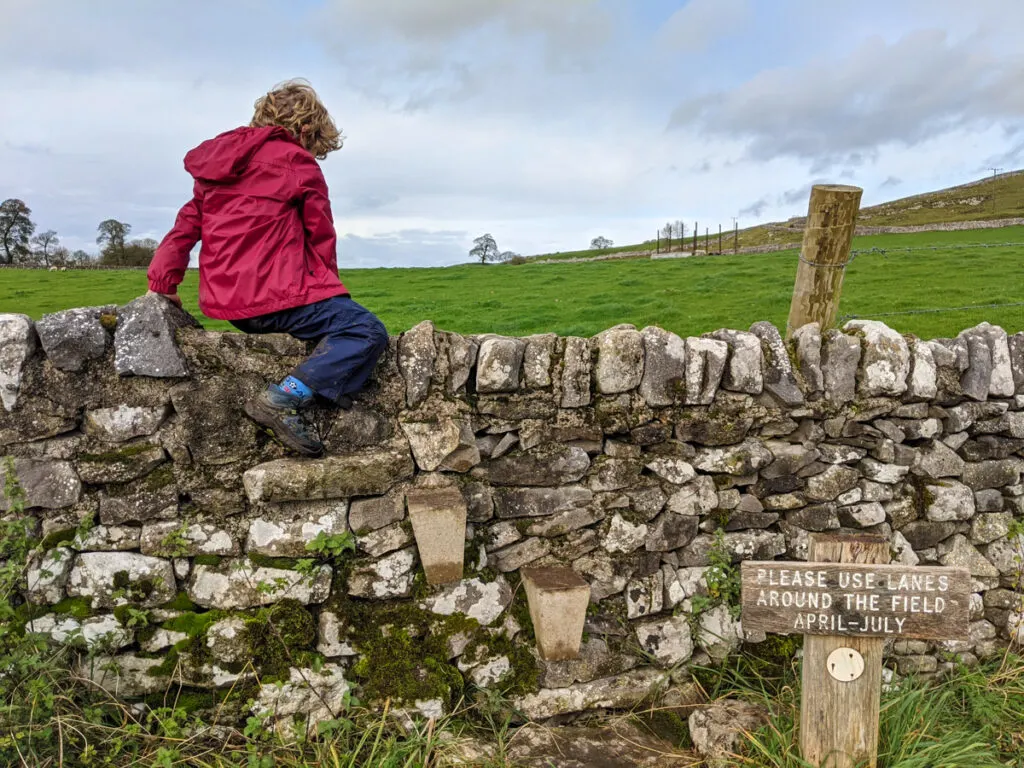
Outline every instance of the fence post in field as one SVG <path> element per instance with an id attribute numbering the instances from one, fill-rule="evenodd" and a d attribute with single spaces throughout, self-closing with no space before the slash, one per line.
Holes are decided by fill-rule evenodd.
<path id="1" fill-rule="evenodd" d="M 734 254 L 738 253 L 738 220 L 734 224 Z"/>
<path id="2" fill-rule="evenodd" d="M 815 185 L 812 189 L 802 247 L 799 259 L 791 306 L 787 323 L 787 338 L 797 329 L 808 323 L 817 322 L 823 331 L 835 325 L 843 281 L 863 189 L 858 187 L 843 185 Z"/>
<path id="3" fill-rule="evenodd" d="M 698 243 L 698 223 L 696 220 L 694 226 L 693 251 L 693 255 L 695 256 L 697 251 Z"/>
<path id="4" fill-rule="evenodd" d="M 718 243 L 718 252 L 720 256 L 722 254 L 723 246 L 722 230 L 722 226 L 723 225 L 719 224 Z"/>

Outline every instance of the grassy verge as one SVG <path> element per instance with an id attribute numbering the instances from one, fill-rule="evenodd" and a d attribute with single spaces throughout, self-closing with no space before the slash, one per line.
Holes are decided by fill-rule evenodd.
<path id="1" fill-rule="evenodd" d="M 879 768 L 1021 768 L 1024 764 L 1024 658 L 1010 654 L 972 669 L 961 667 L 940 682 L 907 679 L 883 695 L 880 722 Z M 703 680 L 713 698 L 736 697 L 762 705 L 771 714 L 768 726 L 746 736 L 742 752 L 731 764 L 745 768 L 813 768 L 799 757 L 797 728 L 799 721 L 800 688 L 797 662 L 770 675 L 743 657 L 736 658 L 728 668 L 704 671 Z"/>

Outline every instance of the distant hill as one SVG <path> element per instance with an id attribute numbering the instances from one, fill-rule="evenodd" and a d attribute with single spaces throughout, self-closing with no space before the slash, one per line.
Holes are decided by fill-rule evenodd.
<path id="1" fill-rule="evenodd" d="M 1016 170 L 945 189 L 916 195 L 861 209 L 858 219 L 858 228 L 924 226 L 961 222 L 998 220 L 1024 217 L 1024 170 Z M 739 230 L 738 248 L 778 245 L 799 244 L 802 240 L 805 216 L 796 216 L 784 222 L 772 222 Z M 625 252 L 652 248 L 653 243 L 620 246 L 600 253 Z M 546 256 L 556 258 L 597 256 L 599 252 L 592 250 Z M 730 251 L 733 245 L 733 232 L 725 234 L 725 250 Z M 705 239 L 702 233 L 698 238 L 698 249 L 704 249 Z M 717 232 L 710 241 L 712 250 L 717 250 Z"/>

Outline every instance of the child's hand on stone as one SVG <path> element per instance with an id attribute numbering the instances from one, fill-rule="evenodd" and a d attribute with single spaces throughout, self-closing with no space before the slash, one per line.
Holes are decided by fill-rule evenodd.
<path id="1" fill-rule="evenodd" d="M 177 307 L 182 308 L 182 302 L 180 297 L 176 294 L 169 294 L 159 293 L 151 290 L 147 291 L 147 295 L 155 295 L 160 296 L 168 300 L 172 303 L 176 305 Z"/>

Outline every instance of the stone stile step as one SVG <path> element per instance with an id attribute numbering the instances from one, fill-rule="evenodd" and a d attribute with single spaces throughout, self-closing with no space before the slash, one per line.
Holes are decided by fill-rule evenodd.
<path id="1" fill-rule="evenodd" d="M 590 585 L 570 568 L 564 567 L 524 568 L 521 573 L 527 597 L 539 654 L 546 661 L 558 661 L 578 658 L 586 614 L 591 594 Z"/>

